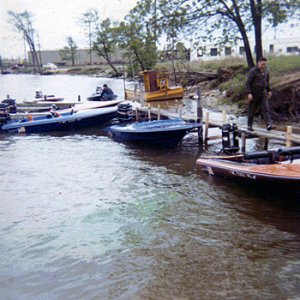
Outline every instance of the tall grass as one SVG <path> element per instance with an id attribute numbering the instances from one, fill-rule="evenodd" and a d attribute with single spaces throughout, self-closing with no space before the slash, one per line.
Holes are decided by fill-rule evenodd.
<path id="1" fill-rule="evenodd" d="M 282 56 L 284 55 L 280 56 L 276 56 L 278 57 L 272 56 L 268 57 L 268 66 L 270 73 L 274 75 L 275 76 L 279 75 L 282 76 L 284 71 L 285 72 L 296 71 L 300 71 L 300 55 Z"/>
<path id="2" fill-rule="evenodd" d="M 185 68 L 195 71 L 215 71 L 221 68 L 233 68 L 239 66 L 243 67 L 247 70 L 247 63 L 245 58 L 230 57 L 230 58 L 210 60 L 211 61 L 197 61 L 189 62 L 177 61 L 175 62 L 176 68 L 183 70 Z M 274 75 L 281 74 L 282 76 L 282 72 L 287 72 L 291 71 L 300 70 L 300 55 L 290 55 L 286 56 L 283 55 L 279 56 L 271 56 L 267 57 L 268 61 L 268 68 Z M 172 67 L 171 62 L 166 62 L 162 63 L 158 63 L 155 68 L 158 69 L 167 69 L 171 70 Z"/>

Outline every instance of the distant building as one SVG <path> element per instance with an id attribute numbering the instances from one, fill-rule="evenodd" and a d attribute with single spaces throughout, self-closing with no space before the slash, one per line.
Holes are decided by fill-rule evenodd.
<path id="1" fill-rule="evenodd" d="M 38 51 L 38 56 L 39 56 L 41 60 L 41 64 L 44 65 L 48 63 L 53 63 L 59 66 L 65 65 L 67 66 L 71 66 L 72 64 L 71 60 L 66 61 L 62 59 L 59 53 L 60 50 L 41 50 L 43 51 Z M 89 65 L 90 63 L 90 53 L 88 49 L 79 49 L 76 51 L 75 64 L 76 65 Z M 120 63 L 123 61 L 123 57 L 122 50 L 118 49 L 117 49 L 111 54 L 112 62 L 115 63 Z M 103 58 L 97 55 L 96 51 L 92 51 L 92 64 L 106 64 L 106 60 Z M 30 52 L 28 53 L 29 63 L 31 63 L 31 56 Z"/>
<path id="2" fill-rule="evenodd" d="M 191 61 L 196 61 L 201 60 L 208 61 L 206 60 L 222 59 L 232 57 L 239 57 L 241 58 L 245 56 L 245 50 L 242 40 L 234 45 L 228 45 L 222 48 L 215 44 L 204 44 L 200 47 L 198 49 L 194 49 L 191 53 Z M 262 40 L 263 44 L 264 56 L 273 55 L 300 55 L 300 37 L 296 38 L 264 39 Z M 250 40 L 250 45 L 253 53 L 255 53 L 255 44 L 253 40 Z"/>
<path id="3" fill-rule="evenodd" d="M 161 50 L 159 53 L 159 59 L 161 62 L 170 61 L 173 59 L 176 60 L 184 60 L 189 61 L 190 59 L 190 49 L 186 49 L 179 51 L 176 49 L 174 50 Z"/>

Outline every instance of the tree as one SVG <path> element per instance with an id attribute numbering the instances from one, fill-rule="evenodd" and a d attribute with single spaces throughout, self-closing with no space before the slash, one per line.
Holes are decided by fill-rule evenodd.
<path id="1" fill-rule="evenodd" d="M 65 46 L 64 49 L 60 50 L 59 53 L 62 59 L 63 60 L 67 60 L 67 61 L 71 60 L 73 67 L 75 64 L 75 60 L 77 56 L 77 50 L 78 48 L 76 44 L 71 36 L 70 35 L 67 39 L 67 42 L 68 46 Z"/>
<path id="2" fill-rule="evenodd" d="M 270 8 L 277 4 L 277 12 L 286 12 L 280 14 L 281 18 L 276 18 L 276 22 L 280 23 L 287 19 L 289 15 L 299 9 L 299 0 L 271 0 L 267 1 L 259 0 L 197 0 L 193 1 L 187 0 L 160 0 L 159 7 L 160 14 L 159 18 L 162 28 L 167 29 L 169 20 L 173 21 L 172 25 L 174 28 L 174 19 L 176 28 L 185 29 L 186 33 L 206 41 L 216 40 L 219 44 L 225 44 L 231 42 L 235 42 L 238 38 L 243 40 L 247 62 L 249 67 L 254 66 L 254 62 L 248 36 L 249 32 L 254 28 L 256 60 L 263 55 L 262 42 L 262 20 L 271 14 Z M 216 32 L 219 34 L 216 38 Z"/>
<path id="3" fill-rule="evenodd" d="M 41 64 L 38 57 L 35 44 L 35 31 L 32 25 L 32 16 L 29 12 L 25 10 L 23 13 L 19 13 L 19 14 L 12 11 L 8 11 L 8 15 L 10 16 L 9 22 L 16 28 L 18 32 L 22 33 L 23 36 L 29 47 L 31 54 L 33 64 L 34 72 L 42 73 L 41 72 Z"/>
<path id="4" fill-rule="evenodd" d="M 119 74 L 120 76 L 119 72 L 112 62 L 111 55 L 114 51 L 116 48 L 116 41 L 117 43 L 115 32 L 115 27 L 113 27 L 110 19 L 107 19 L 98 24 L 97 29 L 95 42 L 94 40 L 92 49 L 96 51 L 97 55 L 104 58 L 109 66 L 113 69 L 117 77 Z"/>
<path id="5" fill-rule="evenodd" d="M 137 6 L 129 12 L 129 14 L 125 17 L 125 21 L 121 22 L 117 31 L 118 41 L 118 45 L 122 48 L 126 50 L 126 55 L 131 63 L 133 75 L 140 70 L 152 69 L 156 62 L 157 58 L 157 49 L 156 45 L 157 39 L 160 33 L 160 29 L 156 25 L 156 0 L 143 0 L 138 2 Z"/>
<path id="6" fill-rule="evenodd" d="M 92 65 L 92 50 L 93 40 L 95 36 L 98 27 L 99 21 L 99 17 L 98 10 L 92 8 L 87 11 L 88 12 L 83 13 L 82 18 L 81 16 L 80 22 L 84 24 L 84 25 L 88 31 L 89 43 L 89 49 L 90 61 L 90 65 Z"/>

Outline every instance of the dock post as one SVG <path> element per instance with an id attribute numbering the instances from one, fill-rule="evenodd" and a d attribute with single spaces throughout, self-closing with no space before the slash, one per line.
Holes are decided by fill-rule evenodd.
<path id="1" fill-rule="evenodd" d="M 198 141 L 199 147 L 203 147 L 203 123 L 202 125 L 203 118 L 203 112 L 201 96 L 201 91 L 198 85 L 197 88 L 197 122 L 199 122 L 201 126 L 199 127 L 198 128 Z"/>
<path id="2" fill-rule="evenodd" d="M 270 139 L 266 138 L 264 140 L 264 150 L 268 150 L 269 140 Z"/>
<path id="3" fill-rule="evenodd" d="M 287 126 L 286 137 L 286 147 L 291 147 L 292 145 L 291 137 L 292 133 L 292 126 Z"/>
<path id="4" fill-rule="evenodd" d="M 140 97 L 139 102 L 140 102 L 143 107 L 145 103 L 144 93 L 141 82 L 139 82 Z"/>
<path id="5" fill-rule="evenodd" d="M 148 120 L 151 121 L 151 107 L 149 103 L 148 104 Z"/>
<path id="6" fill-rule="evenodd" d="M 222 112 L 222 118 L 223 124 L 226 124 L 227 120 L 226 112 L 224 109 Z"/>
<path id="7" fill-rule="evenodd" d="M 208 136 L 209 120 L 209 112 L 206 112 L 205 123 L 205 134 L 204 138 L 205 142 L 205 147 L 207 147 L 208 141 Z"/>
<path id="8" fill-rule="evenodd" d="M 175 99 L 175 112 L 179 111 L 178 110 L 178 99 Z"/>
<path id="9" fill-rule="evenodd" d="M 180 106 L 178 111 L 179 113 L 179 118 L 182 118 L 182 108 Z"/>
<path id="10" fill-rule="evenodd" d="M 160 105 L 158 105 L 157 113 L 158 112 L 157 120 L 160 120 L 161 119 L 160 110 Z"/>
<path id="11" fill-rule="evenodd" d="M 242 131 L 241 134 L 241 144 L 242 142 L 241 150 L 243 154 L 246 150 L 246 135 L 245 131 Z"/>
<path id="12" fill-rule="evenodd" d="M 79 94 L 78 96 L 78 102 L 82 101 L 81 100 L 81 96 Z"/>
<path id="13" fill-rule="evenodd" d="M 138 107 L 135 107 L 135 109 L 136 121 L 140 120 L 139 119 L 139 112 Z"/>

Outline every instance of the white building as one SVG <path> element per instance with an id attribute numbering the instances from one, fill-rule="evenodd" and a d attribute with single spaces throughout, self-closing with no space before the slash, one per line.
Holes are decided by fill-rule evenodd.
<path id="1" fill-rule="evenodd" d="M 204 61 L 218 59 L 222 59 L 230 57 L 239 57 L 241 58 L 245 56 L 245 49 L 242 41 L 233 46 L 228 45 L 222 48 L 215 44 L 205 44 L 201 47 L 192 51 L 191 54 L 191 61 L 195 61 L 204 60 Z M 263 46 L 264 56 L 273 55 L 300 55 L 300 38 L 294 39 L 285 38 L 283 39 L 275 39 L 263 40 Z M 251 48 L 254 54 L 255 52 L 255 45 L 253 41 L 250 41 Z"/>
<path id="2" fill-rule="evenodd" d="M 262 40 L 263 46 L 264 56 L 275 55 L 300 55 L 300 31 L 298 27 L 294 28 L 287 27 L 283 30 L 278 32 L 277 37 L 270 38 L 274 34 L 269 31 L 263 34 Z M 218 59 L 223 59 L 227 57 L 239 57 L 241 58 L 245 56 L 245 51 L 243 41 L 239 41 L 239 42 L 233 45 L 228 45 L 222 48 L 218 45 L 213 43 L 204 43 L 197 49 L 192 50 L 191 55 L 191 61 L 197 61 L 202 60 L 204 61 Z M 255 53 L 255 43 L 253 38 L 248 39 L 253 53 Z"/>
<path id="3" fill-rule="evenodd" d="M 67 61 L 63 60 L 59 52 L 59 50 L 41 50 L 43 51 L 38 51 L 38 56 L 39 56 L 41 60 L 43 65 L 47 64 L 48 63 L 53 63 L 57 65 L 70 65 L 73 63 L 69 60 Z M 88 65 L 90 62 L 90 53 L 88 49 L 77 49 L 76 52 L 75 61 L 75 65 Z M 111 54 L 111 58 L 113 63 L 118 63 L 122 61 L 123 59 L 122 51 L 119 49 L 115 49 L 115 51 Z M 95 51 L 92 51 L 92 64 L 105 64 L 107 63 L 105 59 L 97 55 Z M 29 59 L 29 62 L 31 62 L 31 55 L 29 51 L 28 55 Z"/>

